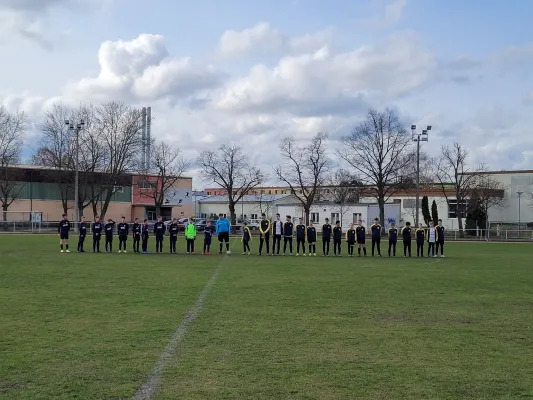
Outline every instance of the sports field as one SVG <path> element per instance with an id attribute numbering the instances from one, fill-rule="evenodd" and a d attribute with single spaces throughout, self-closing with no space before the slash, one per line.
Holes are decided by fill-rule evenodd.
<path id="1" fill-rule="evenodd" d="M 138 398 L 181 399 L 533 399 L 533 244 L 448 243 L 446 259 L 282 257 L 240 256 L 240 242 L 235 240 L 232 256 L 103 254 L 60 254 L 56 236 L 0 236 L 0 399 L 125 399 Z"/>

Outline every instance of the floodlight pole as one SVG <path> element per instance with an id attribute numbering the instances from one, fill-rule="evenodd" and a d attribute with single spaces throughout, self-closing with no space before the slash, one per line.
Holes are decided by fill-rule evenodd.
<path id="1" fill-rule="evenodd" d="M 416 125 L 411 125 L 412 135 L 412 140 L 417 143 L 417 159 L 416 182 L 416 204 L 415 206 L 416 210 L 415 227 L 418 227 L 419 223 L 420 198 L 420 142 L 423 141 L 428 142 L 428 131 L 430 131 L 433 126 L 427 126 L 426 130 L 424 130 L 420 133 L 416 133 Z"/>
<path id="2" fill-rule="evenodd" d="M 80 221 L 79 210 L 79 204 L 78 206 L 79 198 L 79 133 L 84 127 L 85 123 L 82 118 L 78 124 L 75 124 L 69 120 L 65 120 L 65 125 L 67 125 L 69 130 L 75 132 L 76 137 L 75 154 L 75 186 L 74 190 L 75 200 L 74 199 L 75 205 L 75 217 L 76 223 Z"/>
<path id="3" fill-rule="evenodd" d="M 518 228 L 519 234 L 520 236 L 520 232 L 521 226 L 520 228 L 521 222 L 521 196 L 523 193 L 522 191 L 518 191 L 517 193 L 518 197 Z"/>

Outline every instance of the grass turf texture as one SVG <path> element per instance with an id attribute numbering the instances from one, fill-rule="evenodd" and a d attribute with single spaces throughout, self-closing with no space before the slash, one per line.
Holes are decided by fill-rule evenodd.
<path id="1" fill-rule="evenodd" d="M 56 236 L 0 236 L 0 399 L 130 399 L 149 375 L 172 334 L 222 260 L 223 268 L 199 315 L 164 372 L 155 398 L 164 399 L 347 399 L 510 399 L 533 398 L 532 340 L 533 336 L 533 277 L 530 244 L 447 243 L 447 259 L 280 257 L 240 256 L 240 242 L 234 243 L 232 256 L 141 255 L 129 254 L 112 254 L 60 254 Z"/>

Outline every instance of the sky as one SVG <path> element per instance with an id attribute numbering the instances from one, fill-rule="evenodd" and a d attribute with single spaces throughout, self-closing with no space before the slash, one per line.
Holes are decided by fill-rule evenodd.
<path id="1" fill-rule="evenodd" d="M 303 141 L 320 131 L 330 133 L 329 152 L 339 166 L 343 166 L 334 153 L 342 136 L 349 134 L 370 108 L 395 108 L 407 127 L 433 125 L 429 140 L 422 149 L 435 157 L 443 146 L 458 141 L 470 151 L 470 164 L 485 163 L 492 169 L 533 169 L 533 27 L 529 21 L 533 11 L 533 0 L 515 2 L 490 0 L 332 0 L 328 1 L 310 0 L 197 0 L 193 1 L 165 0 L 0 0 L 0 101 L 11 111 L 24 110 L 33 122 L 25 137 L 25 156 L 29 156 L 35 149 L 44 112 L 57 102 L 73 105 L 117 100 L 136 106 L 152 106 L 152 133 L 157 139 L 179 147 L 187 158 L 195 159 L 202 150 L 236 142 L 250 159 L 273 177 L 272 166 L 280 161 L 277 146 L 283 137 L 291 136 Z M 195 189 L 209 185 L 195 179 Z M 190 173 L 196 179 L 199 172 L 194 168 Z"/>

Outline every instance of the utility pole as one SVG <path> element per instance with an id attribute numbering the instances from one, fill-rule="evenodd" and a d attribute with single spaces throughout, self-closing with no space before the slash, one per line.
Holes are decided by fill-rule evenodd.
<path id="1" fill-rule="evenodd" d="M 522 191 L 518 191 L 517 193 L 518 197 L 518 226 L 519 236 L 520 238 L 521 222 L 521 196 L 523 193 Z"/>
<path id="2" fill-rule="evenodd" d="M 80 222 L 79 209 L 79 149 L 79 133 L 83 128 L 85 124 L 84 120 L 82 118 L 78 124 L 75 124 L 69 120 L 65 120 L 65 125 L 67 125 L 69 130 L 75 133 L 75 137 L 76 141 L 75 146 L 75 186 L 74 190 L 75 200 L 74 199 L 75 205 L 75 215 L 76 223 Z"/>
<path id="3" fill-rule="evenodd" d="M 430 131 L 433 126 L 427 126 L 426 130 L 424 130 L 420 133 L 416 133 L 416 125 L 411 125 L 412 135 L 412 140 L 417 143 L 417 160 L 416 183 L 416 207 L 415 205 L 416 210 L 415 227 L 418 227 L 419 223 L 420 205 L 420 142 L 428 142 L 428 131 Z"/>

